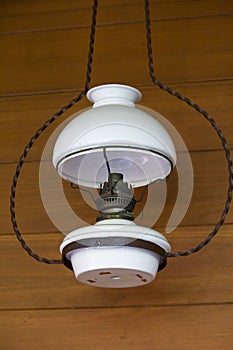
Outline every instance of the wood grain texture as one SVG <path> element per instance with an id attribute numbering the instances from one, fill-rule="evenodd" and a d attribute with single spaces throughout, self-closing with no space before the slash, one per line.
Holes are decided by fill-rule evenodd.
<path id="1" fill-rule="evenodd" d="M 1 312 L 2 345 L 4 350 L 20 350 L 33 346 L 33 349 L 65 349 L 69 350 L 80 349 L 93 349 L 100 350 L 111 347 L 111 349 L 142 349 L 151 350 L 158 349 L 162 350 L 175 349 L 184 350 L 189 349 L 194 350 L 198 349 L 203 350 L 209 348 L 217 350 L 231 350 L 233 338 L 232 332 L 233 310 L 232 305 L 214 305 L 212 306 L 191 306 L 179 307 L 147 308 L 88 310 L 56 310 L 48 312 L 44 310 L 27 311 Z"/>
<path id="2" fill-rule="evenodd" d="M 90 22 L 91 10 L 93 2 L 92 0 L 79 1 L 69 0 L 48 1 L 40 0 L 33 4 L 30 0 L 12 1 L 2 0 L 1 32 L 6 33 L 20 31 L 45 30 L 59 28 L 88 26 Z M 151 2 L 150 7 L 152 20 L 162 20 L 184 18 L 195 17 L 228 15 L 233 12 L 233 6 L 230 0 L 197 1 L 193 0 L 177 1 L 156 0 Z M 144 21 L 144 9 L 143 0 L 128 0 L 127 2 L 123 0 L 101 0 L 99 3 L 98 20 L 98 25 L 138 21 Z"/>
<path id="3" fill-rule="evenodd" d="M 233 267 L 232 248 L 233 213 L 232 208 L 225 225 L 211 243 L 201 251 L 186 258 L 169 259 L 167 268 L 160 272 L 152 284 L 137 288 L 116 290 L 96 288 L 85 286 L 76 281 L 72 272 L 62 266 L 51 266 L 36 262 L 25 253 L 12 233 L 9 211 L 9 200 L 11 181 L 18 158 L 24 146 L 37 128 L 56 111 L 74 97 L 84 85 L 92 0 L 29 0 L 13 1 L 1 0 L 0 111 L 0 194 L 1 232 L 0 277 L 0 350 L 49 349 L 130 349 L 161 350 L 231 350 L 233 342 L 232 328 L 233 320 Z M 191 153 L 195 176 L 195 185 L 191 205 L 179 228 L 167 236 L 174 250 L 186 250 L 202 241 L 212 229 L 223 207 L 227 188 L 227 171 L 223 152 L 214 132 L 202 118 L 184 104 L 153 87 L 148 76 L 145 37 L 143 0 L 101 0 L 99 9 L 92 85 L 115 82 L 133 85 L 142 90 L 144 97 L 141 103 L 156 110 L 166 117 L 179 131 Z M 197 102 L 213 116 L 221 127 L 232 149 L 233 145 L 232 51 L 233 5 L 232 0 L 152 0 L 151 5 L 152 31 L 156 73 L 160 80 Z M 63 237 L 49 219 L 41 201 L 38 183 L 38 167 L 42 152 L 48 138 L 60 122 L 70 115 L 89 105 L 84 100 L 51 126 L 36 143 L 24 166 L 17 190 L 16 211 L 20 230 L 31 248 L 40 255 L 49 258 L 60 258 L 59 247 Z M 68 184 L 64 184 L 66 195 L 73 209 L 88 223 L 94 223 L 96 212 L 83 202 L 78 192 L 70 190 Z M 177 196 L 177 175 L 175 170 L 168 182 L 168 196 L 165 209 L 154 228 L 163 233 Z M 45 187 L 52 199 L 52 212 L 59 215 L 65 206 L 52 195 L 57 185 L 51 176 L 46 178 Z M 70 222 L 68 216 L 62 219 L 68 230 Z M 155 196 L 155 208 L 159 203 L 159 197 Z"/>
<path id="4" fill-rule="evenodd" d="M 0 162 L 16 162 L 29 139 L 42 124 L 64 105 L 68 103 L 77 93 L 76 91 L 66 93 L 37 95 L 29 96 L 21 96 L 1 99 L 0 122 L 0 137 L 2 144 L 7 144 L 7 147 L 0 147 Z M 202 116 L 180 101 L 153 86 L 139 86 L 138 88 L 142 91 L 143 97 L 140 103 L 153 109 L 156 110 L 169 120 L 181 135 L 190 151 L 219 149 L 221 145 L 214 130 L 209 125 Z M 178 84 L 172 85 L 173 89 L 180 92 L 189 97 L 212 115 L 221 128 L 225 135 L 230 147 L 233 147 L 233 138 L 232 134 L 233 126 L 233 118 L 230 117 L 233 109 L 233 81 L 227 81 L 214 83 Z M 28 160 L 40 160 L 43 149 L 52 132 L 65 118 L 90 105 L 84 97 L 83 100 L 62 116 L 42 134 L 31 150 L 29 156 Z"/>
<path id="5" fill-rule="evenodd" d="M 85 75 L 89 30 L 85 28 L 77 30 L 73 29 L 44 32 L 26 33 L 2 36 L 1 44 L 3 49 L 0 59 L 0 65 L 2 80 L 0 87 L 0 94 L 4 95 L 56 90 L 73 89 L 82 88 Z M 156 54 L 156 68 L 162 81 L 169 82 L 217 80 L 232 78 L 232 60 L 231 53 L 232 39 L 231 35 L 233 27 L 232 15 L 220 17 L 185 19 L 174 21 L 163 21 L 152 25 L 154 49 Z M 93 84 L 110 82 L 135 84 L 149 83 L 147 70 L 144 23 L 133 23 L 99 28 L 96 39 L 96 47 L 94 57 Z M 119 56 L 120 52 L 125 54 Z"/>
<path id="6" fill-rule="evenodd" d="M 209 245 L 200 252 L 188 257 L 169 259 L 167 267 L 158 274 L 156 280 L 151 284 L 139 288 L 117 289 L 106 289 L 90 287 L 80 284 L 75 278 L 72 272 L 61 265 L 51 266 L 38 262 L 31 258 L 25 253 L 16 239 L 13 235 L 2 236 L 1 240 L 4 247 L 1 253 L 1 265 L 0 309 L 18 309 L 65 308 L 120 307 L 174 305 L 229 303 L 233 303 L 233 281 L 232 277 L 233 261 L 232 252 L 233 246 L 232 233 L 233 225 L 226 225 Z M 185 227 L 177 229 L 173 234 L 168 234 L 167 238 L 171 243 L 174 250 L 185 250 L 198 244 L 211 231 L 212 226 L 205 227 Z M 63 238 L 62 234 L 43 234 L 39 235 L 24 235 L 25 239 L 33 250 L 43 257 L 60 259 L 59 246 Z"/>

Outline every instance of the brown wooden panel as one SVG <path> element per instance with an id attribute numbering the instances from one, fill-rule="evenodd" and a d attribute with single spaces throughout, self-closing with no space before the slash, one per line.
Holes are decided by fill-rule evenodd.
<path id="1" fill-rule="evenodd" d="M 26 30 L 43 30 L 61 27 L 69 27 L 89 25 L 93 0 L 78 1 L 70 0 L 69 1 L 61 0 L 55 2 L 52 0 L 46 1 L 40 0 L 35 3 L 28 0 L 24 0 L 19 3 L 15 1 L 6 1 L 1 4 L 1 32 L 12 32 Z M 202 16 L 225 15 L 233 13 L 233 6 L 230 0 L 197 1 L 193 0 L 179 1 L 175 0 L 171 1 L 161 0 L 151 1 L 151 20 L 159 20 L 195 17 Z M 101 25 L 126 22 L 141 21 L 144 19 L 144 13 L 143 0 L 110 0 L 103 0 L 99 2 L 98 20 L 98 24 Z"/>
<path id="2" fill-rule="evenodd" d="M 200 252 L 184 258 L 169 259 L 168 266 L 159 273 L 154 283 L 140 288 L 111 290 L 85 286 L 76 281 L 72 272 L 61 266 L 51 266 L 37 262 L 25 253 L 12 233 L 9 211 L 10 186 L 17 159 L 25 143 L 42 122 L 71 99 L 84 84 L 89 34 L 91 0 L 84 1 L 64 0 L 13 1 L 2 0 L 1 5 L 1 48 L 0 67 L 1 72 L 0 93 L 1 97 L 0 156 L 0 210 L 1 214 L 0 295 L 0 348 L 4 350 L 36 349 L 107 349 L 111 348 L 179 350 L 196 349 L 232 349 L 233 298 L 232 209 L 226 224 L 212 242 Z M 93 85 L 109 82 L 128 83 L 139 87 L 145 95 L 142 104 L 153 108 L 168 118 L 178 130 L 191 151 L 195 174 L 195 184 L 192 202 L 188 212 L 177 230 L 167 236 L 174 250 L 185 250 L 198 244 L 212 229 L 219 216 L 224 203 L 227 186 L 225 159 L 215 134 L 201 118 L 182 103 L 151 86 L 147 71 L 143 4 L 143 0 L 101 0 L 100 5 L 94 60 Z M 232 106 L 232 24 L 233 2 L 229 0 L 198 1 L 192 0 L 151 0 L 151 12 L 156 70 L 160 79 L 193 99 L 213 115 L 222 128 L 232 148 Z M 64 237 L 49 220 L 41 202 L 38 184 L 38 161 L 47 139 L 56 126 L 69 115 L 88 105 L 84 100 L 44 133 L 25 164 L 18 188 L 16 207 L 19 227 L 30 247 L 42 256 L 59 259 L 59 245 Z M 93 223 L 96 213 L 85 204 L 77 191 L 71 191 L 67 183 L 64 187 L 73 210 L 89 223 Z M 168 197 L 165 210 L 157 223 L 157 229 L 162 232 L 174 205 L 177 192 L 177 176 L 175 171 L 168 181 Z M 57 213 L 62 204 L 54 198 L 52 205 L 53 211 Z M 48 178 L 46 188 L 53 189 L 56 185 Z M 63 218 L 68 227 L 68 218 Z"/>
<path id="3" fill-rule="evenodd" d="M 232 331 L 233 311 L 232 305 L 213 305 L 211 306 L 197 306 L 150 308 L 114 309 L 95 310 L 56 310 L 48 312 L 44 310 L 27 311 L 1 312 L 2 348 L 6 350 L 22 350 L 26 348 L 41 349 L 92 349 L 100 350 L 105 349 L 142 349 L 153 350 L 158 348 L 162 350 L 173 349 L 180 350 L 195 349 L 202 349 L 231 350 L 233 339 Z"/>
<path id="4" fill-rule="evenodd" d="M 7 146 L 0 148 L 0 161 L 5 162 L 17 161 L 24 147 L 29 139 L 42 124 L 46 120 L 52 116 L 55 112 L 68 102 L 75 96 L 75 91 L 70 93 L 50 94 L 4 98 L 1 100 L 0 123 L 0 137 L 2 144 Z M 168 119 L 173 124 L 184 140 L 189 150 L 194 150 L 219 149 L 221 145 L 217 138 L 216 134 L 202 116 L 198 114 L 182 102 L 153 86 L 138 86 L 143 93 L 142 104 L 158 111 Z M 230 147 L 233 147 L 233 139 L 232 135 L 233 125 L 233 118 L 230 118 L 233 108 L 233 96 L 232 81 L 227 82 L 209 83 L 183 84 L 172 85 L 175 90 L 180 91 L 198 103 L 212 115 L 220 126 L 226 137 Z M 39 160 L 41 156 L 46 141 L 60 122 L 80 109 L 85 108 L 91 105 L 84 99 L 52 125 L 46 131 L 35 144 L 30 152 L 29 160 Z"/>
<path id="5" fill-rule="evenodd" d="M 40 263 L 29 257 L 21 247 L 15 237 L 10 235 L 1 237 L 1 288 L 0 309 L 56 308 L 111 307 L 175 305 L 233 302 L 233 296 L 232 292 L 233 284 L 232 274 L 233 268 L 233 262 L 232 251 L 233 247 L 232 234 L 233 225 L 225 225 L 213 241 L 200 252 L 187 257 L 169 259 L 167 267 L 158 274 L 155 281 L 149 285 L 137 288 L 119 289 L 105 289 L 85 286 L 78 282 L 71 271 L 60 265 L 53 266 Z M 60 259 L 59 248 L 60 242 L 64 239 L 62 234 L 35 234 L 33 235 L 24 235 L 25 239 L 33 250 L 42 256 L 52 259 Z M 184 227 L 167 236 L 174 250 L 186 250 L 198 244 L 211 231 L 212 227 Z"/>
<path id="6" fill-rule="evenodd" d="M 0 94 L 11 94 L 79 88 L 82 87 L 85 74 L 89 31 L 86 27 L 78 30 L 62 30 L 43 32 L 36 32 L 2 36 L 2 54 L 0 58 L 1 76 Z M 224 17 L 198 18 L 172 21 L 164 21 L 153 24 L 152 28 L 154 35 L 154 47 L 156 54 L 156 69 L 159 73 L 160 79 L 167 82 L 227 79 L 232 78 L 232 60 L 230 47 L 232 43 L 231 33 L 233 24 L 232 16 L 222 16 Z M 93 83 L 116 82 L 135 84 L 147 83 L 149 79 L 147 71 L 144 24 L 134 23 L 129 25 L 114 25 L 110 27 L 100 27 L 97 33 L 96 49 L 94 59 Z M 119 57 L 119 52 L 125 53 Z"/>
<path id="7" fill-rule="evenodd" d="M 227 174 L 224 155 L 219 151 L 213 152 L 195 152 L 191 154 L 194 168 L 195 178 L 193 195 L 190 207 L 181 224 L 184 225 L 203 225 L 215 223 L 219 217 L 224 205 L 227 188 Z M 40 198 L 39 185 L 39 178 L 38 163 L 26 163 L 23 169 L 17 192 L 16 208 L 20 226 L 23 232 L 53 232 L 55 228 L 50 221 L 44 209 Z M 15 168 L 15 164 L 1 164 L 0 185 L 2 196 L 1 207 L 2 218 L 0 232 L 7 233 L 12 231 L 9 216 L 9 196 L 11 181 Z M 97 212 L 86 204 L 82 198 L 79 192 L 70 188 L 69 183 L 64 183 L 65 192 L 72 209 L 77 213 L 79 217 L 89 223 L 94 223 Z M 167 186 L 168 190 L 167 200 L 164 211 L 157 223 L 158 226 L 164 226 L 167 222 L 175 203 L 177 192 L 177 183 L 175 171 L 169 179 Z M 51 205 L 54 213 L 59 212 L 61 216 L 66 207 L 66 203 L 58 201 L 56 195 L 56 185 L 52 179 L 56 173 L 51 166 L 52 171 L 51 175 L 47 175 L 46 181 L 44 185 L 49 197 L 53 199 Z M 72 230 L 69 219 L 64 216 L 64 223 L 68 231 Z M 232 216 L 228 215 L 227 222 L 232 222 Z M 155 198 L 155 206 L 158 205 Z"/>

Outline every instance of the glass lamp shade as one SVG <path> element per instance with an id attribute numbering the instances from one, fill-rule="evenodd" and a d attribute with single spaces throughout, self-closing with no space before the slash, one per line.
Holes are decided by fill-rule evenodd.
<path id="1" fill-rule="evenodd" d="M 134 187 L 140 187 L 164 178 L 169 174 L 176 161 L 176 154 L 173 142 L 169 134 L 160 123 L 147 113 L 136 107 L 135 103 L 141 98 L 141 94 L 137 89 L 122 85 L 112 84 L 95 87 L 88 92 L 87 97 L 93 103 L 93 107 L 80 113 L 69 122 L 59 135 L 54 148 L 53 157 L 53 164 L 62 178 L 76 184 L 93 188 L 97 188 L 108 179 L 108 162 L 111 173 L 122 173 L 125 180 Z"/>

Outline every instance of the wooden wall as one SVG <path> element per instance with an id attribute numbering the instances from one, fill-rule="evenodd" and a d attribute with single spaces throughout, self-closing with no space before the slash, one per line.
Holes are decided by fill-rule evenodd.
<path id="1" fill-rule="evenodd" d="M 0 98 L 1 107 L 0 150 L 1 225 L 0 348 L 4 350 L 39 349 L 131 349 L 163 350 L 218 349 L 231 350 L 233 342 L 233 235 L 233 219 L 231 211 L 226 224 L 211 244 L 200 252 L 187 258 L 170 259 L 167 268 L 159 274 L 155 282 L 149 285 L 135 289 L 105 290 L 81 285 L 74 278 L 71 272 L 60 266 L 47 266 L 30 259 L 16 241 L 11 227 L 9 211 L 9 197 L 11 181 L 18 158 L 29 138 L 39 126 L 64 104 L 77 95 L 84 83 L 92 0 L 86 0 L 18 0 L 0 0 L 1 13 Z M 190 151 L 195 173 L 195 185 L 191 205 L 179 228 L 168 237 L 175 250 L 186 249 L 196 244 L 208 234 L 221 213 L 227 188 L 227 170 L 220 143 L 204 119 L 186 106 L 152 86 L 148 77 L 145 46 L 143 0 L 100 0 L 92 85 L 112 82 L 130 84 L 139 88 L 144 95 L 142 104 L 155 109 L 168 118 L 178 130 Z M 153 40 L 156 68 L 160 80 L 193 99 L 209 112 L 221 126 L 232 150 L 233 144 L 233 133 L 232 64 L 233 2 L 229 0 L 183 0 L 151 0 L 151 11 Z M 32 150 L 24 167 L 17 195 L 17 214 L 20 228 L 31 247 L 42 256 L 59 258 L 58 247 L 63 237 L 50 221 L 41 202 L 38 183 L 38 169 L 42 150 L 51 132 L 60 124 L 58 120 L 41 138 Z M 163 229 L 173 206 L 176 195 L 175 179 L 171 179 L 166 209 L 155 227 Z M 81 205 L 81 197 L 76 193 L 69 194 L 71 203 L 81 216 L 88 221 L 88 207 Z M 87 102 L 83 101 L 59 120 L 86 106 Z M 60 204 L 54 203 L 54 211 Z"/>

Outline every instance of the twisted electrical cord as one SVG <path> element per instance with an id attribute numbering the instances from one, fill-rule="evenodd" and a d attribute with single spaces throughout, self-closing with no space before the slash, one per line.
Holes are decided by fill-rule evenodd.
<path id="1" fill-rule="evenodd" d="M 152 47 L 151 30 L 150 17 L 149 0 L 145 0 L 145 21 L 146 25 L 147 47 L 148 60 L 149 72 L 152 82 L 161 89 L 173 96 L 184 102 L 201 114 L 211 125 L 215 130 L 217 134 L 221 141 L 223 148 L 224 149 L 228 167 L 229 177 L 228 182 L 229 182 L 225 204 L 219 220 L 216 224 L 214 228 L 207 237 L 207 238 L 200 243 L 196 247 L 188 249 L 187 251 L 183 251 L 167 253 L 167 257 L 187 256 L 200 250 L 209 243 L 212 239 L 217 233 L 224 222 L 228 212 L 229 212 L 231 199 L 232 199 L 233 181 L 233 172 L 232 161 L 229 148 L 226 141 L 225 137 L 222 132 L 220 128 L 212 117 L 204 110 L 197 104 L 193 102 L 188 98 L 168 87 L 158 80 L 155 75 L 154 68 Z"/>
<path id="2" fill-rule="evenodd" d="M 158 80 L 155 75 L 154 70 L 152 47 L 150 17 L 149 0 L 145 0 L 145 15 L 147 40 L 148 62 L 150 76 L 153 83 L 161 89 L 184 102 L 204 116 L 215 130 L 222 143 L 228 165 L 229 177 L 229 183 L 225 205 L 219 220 L 212 231 L 205 240 L 195 247 L 183 252 L 175 252 L 167 253 L 167 257 L 187 256 L 202 249 L 207 244 L 208 244 L 217 233 L 224 222 L 230 207 L 230 203 L 232 198 L 233 182 L 233 170 L 229 147 L 228 146 L 225 138 L 220 128 L 211 116 L 197 104 L 193 102 L 188 98 L 168 87 Z M 90 35 L 86 77 L 84 88 L 79 95 L 63 107 L 41 126 L 31 138 L 19 160 L 13 180 L 11 189 L 10 204 L 11 219 L 16 236 L 25 251 L 32 257 L 38 261 L 50 264 L 62 264 L 64 261 L 54 259 L 52 260 L 41 257 L 32 251 L 28 246 L 22 237 L 17 224 L 15 212 L 15 205 L 16 187 L 24 161 L 33 145 L 42 132 L 60 116 L 83 98 L 89 89 L 91 79 L 93 56 L 96 25 L 96 21 L 98 4 L 98 0 L 93 0 L 91 32 Z"/>
<path id="3" fill-rule="evenodd" d="M 88 54 L 87 65 L 86 78 L 84 88 L 79 95 L 64 106 L 40 127 L 32 137 L 29 142 L 26 146 L 19 160 L 13 180 L 11 189 L 10 202 L 10 206 L 11 220 L 13 225 L 13 229 L 17 238 L 21 244 L 24 250 L 33 258 L 40 262 L 51 264 L 62 264 L 63 260 L 49 259 L 41 257 L 32 251 L 28 246 L 25 241 L 22 237 L 17 224 L 15 210 L 15 204 L 16 188 L 21 169 L 30 150 L 41 133 L 60 116 L 83 98 L 86 94 L 89 89 L 91 78 L 93 58 L 94 47 L 94 43 L 96 27 L 96 21 L 98 4 L 98 0 L 94 0 L 92 10 L 92 19 L 90 35 L 89 44 L 89 50 Z"/>

